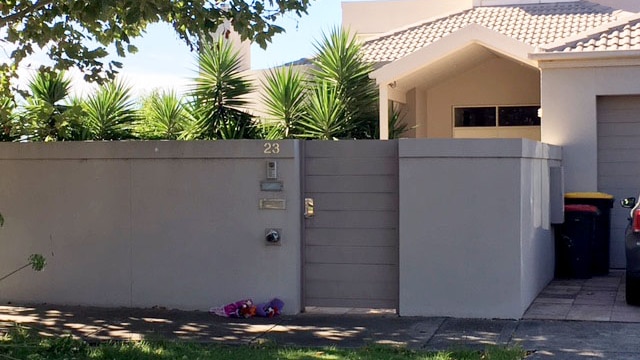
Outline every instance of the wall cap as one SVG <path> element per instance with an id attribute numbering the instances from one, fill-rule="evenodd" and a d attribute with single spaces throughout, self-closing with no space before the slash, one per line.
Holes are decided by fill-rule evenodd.
<path id="1" fill-rule="evenodd" d="M 558 160 L 562 160 L 562 147 L 551 145 L 527 139 L 401 139 L 399 142 L 399 158 L 519 158 L 525 158 Z"/>
<path id="2" fill-rule="evenodd" d="M 279 140 L 275 141 L 263 140 L 176 141 L 149 141 L 137 140 L 135 141 L 89 141 L 67 142 L 42 142 L 14 143 L 6 142 L 0 143 L 0 160 L 78 160 L 101 159 L 168 159 L 175 158 L 186 159 L 227 158 L 231 159 L 250 158 L 294 158 L 296 150 L 299 146 L 299 140 Z"/>

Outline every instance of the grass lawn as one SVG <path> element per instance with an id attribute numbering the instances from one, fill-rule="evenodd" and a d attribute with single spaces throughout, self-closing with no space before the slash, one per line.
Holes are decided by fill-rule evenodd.
<path id="1" fill-rule="evenodd" d="M 189 360 L 207 359 L 244 360 L 357 360 L 398 360 L 402 359 L 423 360 L 469 360 L 473 359 L 492 360 L 511 360 L 524 359 L 525 353 L 522 349 L 488 348 L 483 352 L 473 351 L 456 351 L 433 353 L 413 351 L 387 346 L 375 346 L 353 349 L 324 348 L 320 349 L 281 347 L 273 345 L 255 346 L 231 346 L 182 342 L 139 342 L 105 343 L 97 345 L 90 345 L 85 342 L 67 337 L 44 338 L 22 327 L 17 327 L 0 338 L 0 360 L 63 360 L 87 359 L 114 360 L 134 359 L 147 360 L 166 360 L 170 359 Z"/>

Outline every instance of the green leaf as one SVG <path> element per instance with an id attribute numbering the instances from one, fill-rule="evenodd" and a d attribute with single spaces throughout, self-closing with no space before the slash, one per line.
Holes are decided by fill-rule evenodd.
<path id="1" fill-rule="evenodd" d="M 126 22 L 129 23 L 135 23 L 139 21 L 141 16 L 140 8 L 138 7 L 133 7 L 126 15 Z"/>
<path id="2" fill-rule="evenodd" d="M 114 42 L 114 45 L 116 49 L 116 52 L 119 57 L 125 57 L 124 48 L 122 44 L 122 41 L 118 40 Z"/>
<path id="3" fill-rule="evenodd" d="M 28 261 L 30 265 L 34 271 L 41 271 L 45 268 L 46 264 L 46 260 L 44 256 L 40 254 L 33 254 L 29 256 Z"/>
<path id="4" fill-rule="evenodd" d="M 108 52 L 92 50 L 97 42 L 122 57 L 138 51 L 130 42 L 136 38 L 144 35 L 148 25 L 159 22 L 166 23 L 172 26 L 177 36 L 191 49 L 198 48 L 225 20 L 230 20 L 234 29 L 242 39 L 255 40 L 261 47 L 266 47 L 274 34 L 284 31 L 274 23 L 291 14 L 297 17 L 306 12 L 311 0 L 224 1 L 218 0 L 177 1 L 149 0 L 133 1 L 129 0 L 43 1 L 31 0 L 27 1 L 5 0 L 0 2 L 0 33 L 0 43 L 7 44 L 7 52 L 11 51 L 7 64 L 17 69 L 25 58 L 36 53 L 42 53 L 50 58 L 53 69 L 67 69 L 74 67 L 82 71 L 85 79 L 101 83 L 108 79 L 113 79 L 117 73 L 110 61 Z M 231 3 L 229 10 L 221 10 L 221 3 Z M 12 79 L 17 78 L 17 72 L 9 74 Z"/>
<path id="5" fill-rule="evenodd" d="M 0 226 L 1 228 L 4 224 L 4 219 L 1 213 L 0 214 Z"/>

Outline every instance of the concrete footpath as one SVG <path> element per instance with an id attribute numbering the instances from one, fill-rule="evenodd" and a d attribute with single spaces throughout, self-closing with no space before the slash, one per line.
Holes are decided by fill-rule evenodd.
<path id="1" fill-rule="evenodd" d="M 528 359 L 640 359 L 640 323 L 542 320 L 486 320 L 437 317 L 399 317 L 391 314 L 365 315 L 352 315 L 303 314 L 273 318 L 230 319 L 217 317 L 205 312 L 152 309 L 105 308 L 39 305 L 35 306 L 0 306 L 0 334 L 16 323 L 32 327 L 43 333 L 54 335 L 72 334 L 89 342 L 116 340 L 164 339 L 231 344 L 248 344 L 271 343 L 286 345 L 318 347 L 358 347 L 374 344 L 399 345 L 426 351 L 462 348 L 482 349 L 491 345 L 517 345 L 532 352 Z"/>

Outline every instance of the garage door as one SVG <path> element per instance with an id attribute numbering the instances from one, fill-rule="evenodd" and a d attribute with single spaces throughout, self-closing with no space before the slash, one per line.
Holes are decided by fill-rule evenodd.
<path id="1" fill-rule="evenodd" d="M 612 268 L 625 268 L 624 241 L 624 232 L 627 223 L 628 211 L 619 206 L 619 199 L 631 196 L 637 196 L 640 191 L 640 96 L 611 96 L 598 98 L 598 190 L 615 196 L 616 201 L 612 210 L 611 239 L 610 259 Z"/>

